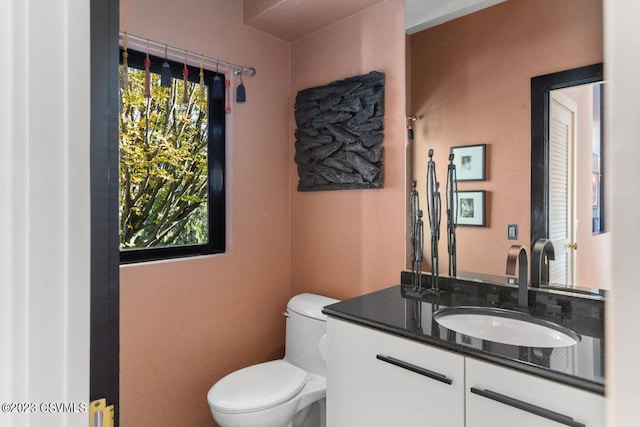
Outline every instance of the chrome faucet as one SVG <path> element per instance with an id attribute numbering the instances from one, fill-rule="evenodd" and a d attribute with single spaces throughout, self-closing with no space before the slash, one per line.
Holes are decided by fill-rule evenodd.
<path id="1" fill-rule="evenodd" d="M 555 252 L 551 240 L 543 238 L 539 238 L 535 243 L 532 250 L 531 261 L 531 286 L 538 288 L 543 281 L 543 269 L 544 267 L 545 279 L 549 280 L 546 274 L 547 271 L 545 257 L 549 260 L 555 260 Z"/>
<path id="2" fill-rule="evenodd" d="M 526 249 L 522 246 L 518 245 L 512 245 L 508 252 L 506 267 L 506 274 L 512 276 L 516 276 L 516 260 L 518 265 L 518 305 L 524 308 L 528 308 L 528 266 Z"/>

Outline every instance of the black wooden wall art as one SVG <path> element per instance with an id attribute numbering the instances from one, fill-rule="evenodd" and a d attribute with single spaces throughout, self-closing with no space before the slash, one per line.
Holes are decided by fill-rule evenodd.
<path id="1" fill-rule="evenodd" d="M 384 73 L 373 71 L 369 73 L 333 82 L 325 86 L 310 88 L 298 92 L 295 105 L 296 132 L 295 155 L 299 178 L 298 191 L 381 188 L 383 181 L 383 148 L 381 144 L 383 140 L 384 116 Z"/>

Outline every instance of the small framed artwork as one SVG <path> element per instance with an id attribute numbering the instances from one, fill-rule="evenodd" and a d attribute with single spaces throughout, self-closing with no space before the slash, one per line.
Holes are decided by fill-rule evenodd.
<path id="1" fill-rule="evenodd" d="M 478 226 L 482 227 L 486 226 L 485 215 L 486 210 L 485 207 L 486 191 L 482 190 L 477 191 L 458 191 L 457 198 L 459 205 L 457 212 L 457 225 L 468 226 Z"/>
<path id="2" fill-rule="evenodd" d="M 454 154 L 454 158 L 453 162 L 456 167 L 457 181 L 485 181 L 485 162 L 486 144 L 481 144 L 479 145 L 474 145 L 454 147 L 451 148 L 451 153 Z"/>
<path id="3" fill-rule="evenodd" d="M 594 210 L 598 209 L 600 197 L 600 176 L 599 172 L 594 171 L 593 173 L 592 171 L 592 207 Z"/>

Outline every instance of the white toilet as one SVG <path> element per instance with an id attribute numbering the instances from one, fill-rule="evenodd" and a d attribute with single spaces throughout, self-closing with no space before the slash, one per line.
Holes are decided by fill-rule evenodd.
<path id="1" fill-rule="evenodd" d="M 338 302 L 334 299 L 312 294 L 301 294 L 292 298 L 287 305 L 286 336 L 285 356 L 283 360 L 271 361 L 247 367 L 234 372 L 221 379 L 209 390 L 207 398 L 213 417 L 220 427 L 325 427 L 326 365 L 326 317 L 321 311 L 324 306 Z"/>

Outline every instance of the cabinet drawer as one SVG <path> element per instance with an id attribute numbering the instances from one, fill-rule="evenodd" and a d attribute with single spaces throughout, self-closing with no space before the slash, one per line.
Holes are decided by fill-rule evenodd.
<path id="1" fill-rule="evenodd" d="M 604 408 L 605 404 L 603 396 L 598 395 L 528 374 L 473 359 L 466 358 L 466 427 L 510 427 L 515 425 L 519 427 L 572 426 L 600 427 L 605 425 Z"/>
<path id="2" fill-rule="evenodd" d="M 464 423 L 464 357 L 420 343 L 329 317 L 327 335 L 327 425 L 335 427 L 408 425 L 407 426 L 442 426 L 462 427 Z"/>

